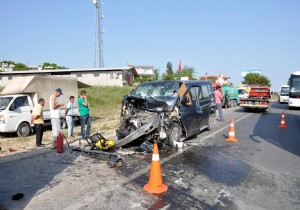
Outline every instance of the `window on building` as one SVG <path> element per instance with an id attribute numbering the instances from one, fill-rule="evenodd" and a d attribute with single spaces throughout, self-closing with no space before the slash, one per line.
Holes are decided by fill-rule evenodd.
<path id="1" fill-rule="evenodd" d="M 99 77 L 99 72 L 94 72 L 94 76 L 97 77 Z"/>
<path id="2" fill-rule="evenodd" d="M 77 77 L 82 77 L 82 73 L 80 72 L 75 73 L 77 74 Z"/>
<path id="3" fill-rule="evenodd" d="M 8 75 L 8 80 L 11 80 L 12 79 L 12 75 Z"/>
<path id="4" fill-rule="evenodd" d="M 51 72 L 51 75 L 60 75 L 58 76 L 65 75 L 70 75 L 70 72 Z"/>

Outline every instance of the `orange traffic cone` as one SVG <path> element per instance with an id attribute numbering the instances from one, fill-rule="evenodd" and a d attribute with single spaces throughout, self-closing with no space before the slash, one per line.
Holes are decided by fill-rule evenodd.
<path id="1" fill-rule="evenodd" d="M 231 118 L 230 128 L 228 136 L 229 137 L 225 140 L 228 142 L 238 142 L 238 141 L 235 136 L 234 124 L 234 120 L 232 119 Z"/>
<path id="2" fill-rule="evenodd" d="M 150 193 L 155 193 L 160 194 L 158 193 L 166 192 L 168 188 L 167 186 L 163 184 L 162 179 L 161 169 L 160 164 L 158 148 L 157 143 L 155 143 L 154 146 L 152 160 L 150 171 L 149 182 L 148 184 L 144 185 L 144 190 Z"/>
<path id="3" fill-rule="evenodd" d="M 284 112 L 282 112 L 281 122 L 279 126 L 277 127 L 282 128 L 287 128 L 287 127 L 285 123 L 285 119 Z"/>

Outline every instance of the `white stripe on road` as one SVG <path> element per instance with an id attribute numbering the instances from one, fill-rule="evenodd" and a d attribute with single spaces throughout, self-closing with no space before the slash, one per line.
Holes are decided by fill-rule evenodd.
<path id="1" fill-rule="evenodd" d="M 195 145 L 199 145 L 200 142 L 202 142 L 207 139 L 228 128 L 231 125 L 228 125 L 224 127 L 219 129 L 207 136 L 198 140 L 197 142 L 193 141 L 186 141 L 186 143 L 192 146 L 188 147 L 185 147 L 183 148 L 179 151 L 167 157 L 160 161 L 161 165 L 162 164 L 172 159 L 181 154 L 182 154 L 183 151 L 186 151 L 190 149 Z M 115 187 L 120 187 L 120 186 L 125 184 L 131 181 L 144 174 L 149 173 L 150 169 L 150 164 L 149 166 L 135 173 L 134 173 L 118 185 Z M 253 114 L 251 113 L 247 114 L 234 122 L 238 122 L 251 115 Z M 147 181 L 148 180 L 145 180 L 145 184 Z M 195 144 L 193 145 L 193 143 L 197 143 Z M 190 144 L 191 142 L 192 144 Z"/>

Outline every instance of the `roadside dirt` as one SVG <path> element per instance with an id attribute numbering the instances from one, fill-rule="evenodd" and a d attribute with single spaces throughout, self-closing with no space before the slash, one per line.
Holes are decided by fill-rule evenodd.
<path id="1" fill-rule="evenodd" d="M 22 153 L 36 149 L 35 140 L 35 134 L 33 133 L 26 137 L 17 137 L 16 134 L 4 134 L 0 135 L 0 146 L 1 148 L 0 153 L 0 157 L 9 155 L 13 155 L 17 153 Z M 95 133 L 100 133 L 106 138 L 115 138 L 115 131 L 119 120 L 118 119 L 107 121 L 102 119 L 92 123 L 91 135 Z M 43 137 L 43 142 L 47 147 L 51 147 L 52 133 L 50 129 L 45 129 Z M 75 139 L 68 139 L 69 143 L 80 140 L 80 126 L 75 126 L 74 133 Z M 62 130 L 63 135 L 67 136 L 67 128 Z M 10 151 L 10 148 L 17 150 L 15 151 Z"/>

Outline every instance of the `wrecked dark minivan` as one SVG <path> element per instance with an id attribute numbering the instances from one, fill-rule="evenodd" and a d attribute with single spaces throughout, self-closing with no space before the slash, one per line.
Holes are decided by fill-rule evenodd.
<path id="1" fill-rule="evenodd" d="M 134 140 L 151 141 L 155 140 L 159 142 L 175 146 L 186 139 L 194 135 L 198 134 L 205 129 L 211 130 L 215 124 L 215 120 L 216 106 L 211 82 L 207 81 L 158 81 L 143 83 L 139 85 L 129 94 L 124 96 L 122 103 L 121 118 L 116 133 L 120 143 L 117 145 L 122 146 Z"/>

